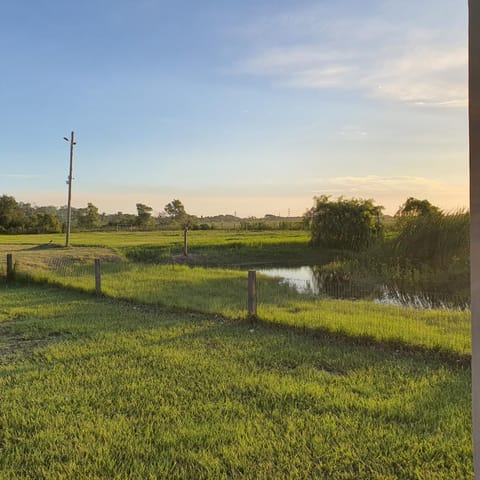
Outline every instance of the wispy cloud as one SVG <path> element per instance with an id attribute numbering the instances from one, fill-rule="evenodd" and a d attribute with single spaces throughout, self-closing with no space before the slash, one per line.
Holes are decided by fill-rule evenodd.
<path id="1" fill-rule="evenodd" d="M 294 88 L 359 90 L 370 96 L 394 100 L 416 105 L 431 106 L 465 106 L 467 101 L 467 51 L 465 38 L 447 39 L 444 32 L 412 27 L 406 28 L 377 18 L 367 19 L 359 26 L 358 20 L 321 18 L 320 14 L 302 11 L 296 15 L 280 15 L 262 26 L 270 31 L 266 41 L 252 45 L 251 53 L 236 63 L 234 71 L 242 74 L 266 77 L 276 84 Z M 273 35 L 275 22 L 282 35 L 287 30 L 287 41 Z M 315 35 L 312 23 L 317 30 Z"/>
<path id="2" fill-rule="evenodd" d="M 467 102 L 467 53 L 466 49 L 455 47 L 425 46 L 419 50 L 411 52 L 406 52 L 394 59 L 386 60 L 383 66 L 377 65 L 370 78 L 366 76 L 363 80 L 377 85 L 377 94 L 398 99 L 402 101 L 419 105 L 465 106 Z"/>
<path id="3" fill-rule="evenodd" d="M 326 51 L 312 47 L 302 47 L 296 46 L 294 47 L 274 48 L 266 50 L 251 58 L 247 59 L 239 64 L 239 71 L 248 72 L 254 74 L 261 74 L 268 75 L 273 74 L 290 73 L 294 70 L 301 69 L 308 65 L 322 65 L 340 61 L 344 54 L 340 52 Z"/>
<path id="4" fill-rule="evenodd" d="M 357 126 L 345 126 L 339 131 L 339 135 L 344 139 L 349 140 L 363 140 L 367 138 L 368 134 L 368 132 L 361 128 Z"/>
<path id="5" fill-rule="evenodd" d="M 433 190 L 442 190 L 446 188 L 447 184 L 439 180 L 415 176 L 386 176 L 369 175 L 365 176 L 351 176 L 335 177 L 328 179 L 318 179 L 323 185 L 333 191 L 341 191 L 347 193 L 352 193 L 359 190 L 363 191 L 382 192 L 391 191 L 392 189 L 403 192 L 414 189 Z"/>

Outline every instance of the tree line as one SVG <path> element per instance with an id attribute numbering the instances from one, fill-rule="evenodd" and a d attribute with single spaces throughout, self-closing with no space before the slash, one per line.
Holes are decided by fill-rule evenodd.
<path id="1" fill-rule="evenodd" d="M 39 207 L 33 206 L 29 203 L 17 202 L 13 196 L 2 195 L 0 198 L 0 233 L 53 233 L 60 232 L 62 228 L 61 217 L 66 218 L 66 208 L 64 213 L 55 207 Z"/>
<path id="2" fill-rule="evenodd" d="M 136 203 L 137 215 L 120 212 L 113 214 L 100 213 L 98 207 L 89 202 L 85 208 L 76 208 L 72 207 L 71 212 L 72 226 L 80 230 L 95 229 L 102 226 L 112 226 L 125 225 L 143 228 L 152 228 L 161 223 L 176 226 L 186 227 L 195 223 L 197 217 L 187 214 L 184 206 L 180 200 L 174 199 L 164 207 L 164 211 L 155 219 L 152 214 L 153 208 L 142 203 Z M 0 199 L 0 233 L 57 233 L 64 231 L 67 215 L 67 207 L 43 206 L 36 206 L 29 203 L 19 202 L 12 196 L 2 195 Z"/>
<path id="3" fill-rule="evenodd" d="M 225 225 L 237 225 L 239 229 L 252 230 L 289 229 L 303 228 L 301 218 L 288 218 L 267 214 L 262 220 L 254 217 L 242 218 L 232 215 L 221 215 L 201 217 L 189 214 L 180 199 L 174 199 L 166 204 L 160 214 L 154 216 L 152 207 L 143 203 L 136 203 L 136 214 L 125 213 L 121 211 L 112 214 L 100 213 L 98 207 L 89 202 L 86 207 L 78 208 L 72 207 L 71 214 L 71 223 L 73 230 L 84 231 L 100 229 L 114 230 L 119 229 L 136 229 L 143 230 L 166 229 L 181 229 L 185 228 L 206 230 Z M 43 206 L 36 206 L 29 203 L 19 202 L 12 196 L 2 195 L 0 199 L 0 233 L 59 233 L 65 230 L 67 214 L 67 207 Z"/>

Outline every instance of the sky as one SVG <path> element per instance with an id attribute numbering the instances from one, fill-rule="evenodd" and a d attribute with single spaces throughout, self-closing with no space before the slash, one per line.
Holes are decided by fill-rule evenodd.
<path id="1" fill-rule="evenodd" d="M 451 0 L 295 0 L 243 0 L 239 3 L 222 0 L 82 0 L 4 0 L 0 6 L 0 194 L 38 205 L 66 205 L 69 146 L 62 138 L 74 130 L 76 138 L 72 206 L 83 207 L 90 201 L 106 212 L 136 212 L 135 203 L 145 203 L 158 212 L 174 198 L 179 198 L 192 215 L 236 214 L 240 216 L 300 215 L 313 205 L 313 196 L 372 198 L 391 215 L 409 197 L 425 198 L 448 211 L 468 206 L 467 1 Z"/>

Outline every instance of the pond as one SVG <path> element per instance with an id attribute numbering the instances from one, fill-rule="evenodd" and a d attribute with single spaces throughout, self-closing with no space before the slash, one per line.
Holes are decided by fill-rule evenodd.
<path id="1" fill-rule="evenodd" d="M 258 269 L 257 273 L 270 277 L 278 278 L 282 284 L 287 284 L 300 293 L 339 299 L 350 299 L 371 298 L 375 303 L 413 308 L 428 309 L 469 309 L 468 304 L 457 299 L 419 292 L 411 293 L 401 291 L 397 288 L 380 285 L 376 287 L 362 287 L 355 285 L 348 279 L 336 276 L 330 273 L 326 275 L 321 273 L 321 267 L 311 266 L 293 267 Z"/>
<path id="2" fill-rule="evenodd" d="M 308 266 L 301 266 L 303 267 L 285 268 L 278 268 L 260 269 L 256 272 L 269 277 L 280 278 L 282 283 L 287 284 L 291 286 L 300 293 L 306 293 L 319 294 L 320 290 L 317 278 L 315 274 L 314 267 Z"/>

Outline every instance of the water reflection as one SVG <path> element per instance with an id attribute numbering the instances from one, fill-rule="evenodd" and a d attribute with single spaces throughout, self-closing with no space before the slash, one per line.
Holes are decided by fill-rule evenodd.
<path id="1" fill-rule="evenodd" d="M 282 283 L 286 284 L 296 289 L 300 293 L 311 293 L 317 295 L 321 292 L 315 274 L 314 267 L 308 266 L 302 266 L 304 267 L 288 268 L 282 268 L 260 269 L 257 272 L 269 277 L 280 278 Z"/>
<path id="2" fill-rule="evenodd" d="M 304 266 L 293 268 L 277 268 L 261 269 L 257 272 L 269 277 L 279 278 L 281 283 L 291 286 L 301 294 L 321 295 L 332 298 L 341 299 L 354 299 L 369 298 L 375 302 L 388 305 L 425 309 L 469 309 L 467 299 L 455 298 L 450 295 L 419 292 L 403 292 L 394 285 L 390 286 L 383 285 L 369 286 L 355 284 L 347 274 L 323 270 L 321 266 Z"/>
<path id="3" fill-rule="evenodd" d="M 374 289 L 362 289 L 355 285 L 347 275 L 334 272 L 324 272 L 321 267 L 315 266 L 304 266 L 293 268 L 275 268 L 258 270 L 258 272 L 267 276 L 281 279 L 281 283 L 289 285 L 299 292 L 305 294 L 320 295 L 320 294 L 335 298 L 361 298 L 374 295 Z"/>

